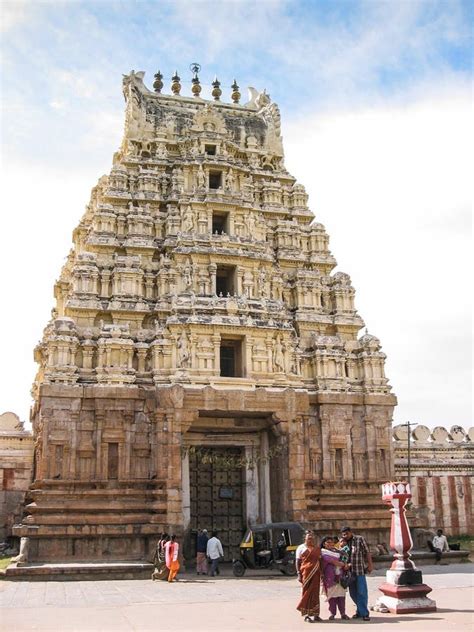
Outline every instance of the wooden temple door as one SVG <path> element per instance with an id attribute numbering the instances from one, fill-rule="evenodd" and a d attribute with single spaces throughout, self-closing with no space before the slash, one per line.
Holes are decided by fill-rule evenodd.
<path id="1" fill-rule="evenodd" d="M 206 528 L 211 536 L 212 530 L 216 530 L 223 546 L 225 560 L 229 561 L 239 556 L 239 545 L 246 527 L 243 499 L 244 494 L 243 483 L 243 468 L 238 462 L 243 456 L 242 448 L 234 447 L 202 447 L 189 454 L 191 529 L 194 530 Z"/>

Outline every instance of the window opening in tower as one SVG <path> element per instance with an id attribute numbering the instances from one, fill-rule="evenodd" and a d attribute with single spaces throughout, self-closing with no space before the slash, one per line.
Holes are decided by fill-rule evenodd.
<path id="1" fill-rule="evenodd" d="M 212 234 L 217 234 L 215 233 L 221 234 L 223 233 L 228 234 L 228 213 L 217 212 L 213 212 L 212 217 Z"/>
<path id="2" fill-rule="evenodd" d="M 220 171 L 212 171 L 210 172 L 209 173 L 209 188 L 212 189 L 217 189 L 221 188 L 222 178 L 222 172 Z"/>
<path id="3" fill-rule="evenodd" d="M 242 368 L 242 340 L 232 340 L 224 339 L 221 341 L 220 352 L 220 375 L 223 377 L 241 377 L 243 373 Z"/>
<path id="4" fill-rule="evenodd" d="M 222 293 L 222 296 L 232 295 L 235 293 L 234 289 L 235 267 L 218 266 L 216 272 L 216 293 L 219 297 Z"/>

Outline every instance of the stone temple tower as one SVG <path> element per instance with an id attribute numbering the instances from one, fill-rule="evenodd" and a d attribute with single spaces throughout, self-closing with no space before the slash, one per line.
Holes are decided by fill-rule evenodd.
<path id="1" fill-rule="evenodd" d="M 379 484 L 392 477 L 391 422 L 395 401 L 384 373 L 384 356 L 378 338 L 368 334 L 357 337 L 364 323 L 354 308 L 354 289 L 346 272 L 332 273 L 337 263 L 328 248 L 328 235 L 308 208 L 306 191 L 285 169 L 278 107 L 266 93 L 250 89 L 251 100 L 243 105 L 234 81 L 230 103 L 222 102 L 219 81 L 213 83 L 212 101 L 202 99 L 198 73 L 192 79 L 192 97 L 181 96 L 180 78 L 174 74 L 170 95 L 162 94 L 162 74 L 156 73 L 153 92 L 145 87 L 142 72 L 132 72 L 122 80 L 126 109 L 124 137 L 109 175 L 100 178 L 73 237 L 74 244 L 55 286 L 56 307 L 35 353 L 39 368 L 34 387 L 35 476 L 25 517 L 14 533 L 29 538 L 29 560 L 139 560 L 147 557 L 160 531 L 177 532 L 191 555 L 196 528 L 218 529 L 228 558 L 235 554 L 246 524 L 286 520 L 297 520 L 322 532 L 332 532 L 345 522 L 374 541 L 388 528 L 386 509 L 381 505 Z"/>

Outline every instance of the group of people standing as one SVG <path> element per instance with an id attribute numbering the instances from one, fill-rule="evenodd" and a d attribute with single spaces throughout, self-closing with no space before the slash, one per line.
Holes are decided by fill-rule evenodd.
<path id="1" fill-rule="evenodd" d="M 335 619 L 338 610 L 342 620 L 348 620 L 345 601 L 347 588 L 357 610 L 352 618 L 370 622 L 368 606 L 368 593 L 366 575 L 373 571 L 373 563 L 369 548 L 364 538 L 353 533 L 350 527 L 346 526 L 341 529 L 340 536 L 324 536 L 318 547 L 313 531 L 306 531 L 304 543 L 296 549 L 296 568 L 299 581 L 302 585 L 302 595 L 297 607 L 306 622 L 314 623 L 322 620 L 320 616 L 320 594 L 324 595 L 328 602 L 331 620 Z M 220 575 L 219 563 L 223 558 L 223 548 L 217 532 L 213 531 L 210 538 L 206 529 L 200 529 L 197 534 L 196 575 Z M 155 553 L 153 579 L 167 579 L 169 583 L 175 580 L 180 568 L 179 559 L 179 545 L 175 536 L 164 533 L 160 536 Z"/>
<path id="2" fill-rule="evenodd" d="M 305 532 L 305 542 L 296 549 L 296 566 L 299 580 L 302 585 L 302 596 L 297 608 L 304 617 L 305 622 L 314 623 L 322 620 L 320 616 L 320 592 L 327 598 L 330 614 L 329 620 L 335 619 L 338 609 L 342 619 L 349 619 L 345 607 L 346 588 L 356 606 L 356 612 L 351 618 L 370 621 L 366 575 L 373 571 L 373 563 L 368 546 L 364 538 L 353 533 L 350 527 L 346 526 L 341 529 L 340 537 L 326 536 L 321 540 L 320 547 L 316 544 L 314 532 L 310 531 Z"/>
<path id="3" fill-rule="evenodd" d="M 209 575 L 213 577 L 220 574 L 219 563 L 224 557 L 222 544 L 218 537 L 217 531 L 213 531 L 210 538 L 206 529 L 199 529 L 197 536 L 197 543 L 196 569 L 197 575 Z M 152 575 L 152 579 L 167 579 L 170 583 L 175 580 L 180 568 L 179 559 L 179 545 L 175 535 L 170 535 L 164 532 L 160 537 L 156 547 L 153 561 L 155 569 Z"/>
<path id="4" fill-rule="evenodd" d="M 176 536 L 163 533 L 159 539 L 156 547 L 153 561 L 155 568 L 152 577 L 154 579 L 165 579 L 167 576 L 168 582 L 172 582 L 176 579 L 180 566 L 178 557 L 179 555 L 179 544 L 177 541 Z"/>
<path id="5" fill-rule="evenodd" d="M 207 529 L 199 529 L 197 536 L 197 544 L 196 569 L 197 575 L 207 575 L 214 576 L 220 574 L 219 563 L 223 558 L 224 556 L 222 544 L 218 537 L 218 531 L 212 531 L 210 539 L 209 537 Z M 208 561 L 210 564 L 210 568 L 208 568 Z"/>

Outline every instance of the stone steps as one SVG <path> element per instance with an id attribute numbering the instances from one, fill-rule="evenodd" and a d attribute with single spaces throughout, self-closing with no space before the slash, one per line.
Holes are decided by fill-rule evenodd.
<path id="1" fill-rule="evenodd" d="M 436 561 L 435 554 L 429 551 L 421 551 L 415 550 L 411 552 L 411 558 L 414 562 L 416 567 L 430 565 L 434 565 Z M 453 564 L 468 562 L 470 553 L 471 552 L 463 550 L 461 551 L 449 551 L 443 554 L 441 565 Z M 393 560 L 393 555 L 378 555 L 373 556 L 374 566 L 376 569 L 383 568 L 389 568 Z"/>
<path id="2" fill-rule="evenodd" d="M 89 491 L 94 490 L 110 492 L 114 492 L 126 490 L 142 490 L 161 489 L 165 487 L 165 481 L 162 479 L 118 479 L 111 481 L 100 479 L 86 481 L 77 479 L 61 479 L 44 479 L 34 482 L 30 488 L 33 493 L 36 490 L 53 490 L 58 489 L 63 491 L 67 490 L 72 491 Z"/>
<path id="3" fill-rule="evenodd" d="M 124 499 L 102 503 L 93 502 L 93 499 L 81 499 L 76 502 L 68 501 L 63 502 L 46 499 L 39 503 L 35 502 L 27 505 L 26 508 L 27 512 L 31 514 L 40 513 L 53 513 L 59 511 L 62 513 L 91 512 L 95 512 L 99 511 L 104 514 L 113 513 L 119 511 L 131 514 L 137 512 L 153 513 L 157 511 L 161 511 L 166 509 L 166 502 L 162 500 L 145 502 L 141 500 L 129 499 Z"/>
<path id="4" fill-rule="evenodd" d="M 62 525 L 66 524 L 70 525 L 115 524 L 119 524 L 123 525 L 130 524 L 145 524 L 149 522 L 151 517 L 155 512 L 143 513 L 143 512 L 131 514 L 126 512 L 107 513 L 101 510 L 100 512 L 91 512 L 91 514 L 62 512 L 56 510 L 55 513 L 48 514 L 42 511 L 36 516 L 31 516 L 31 521 L 28 517 L 22 522 L 28 525 L 32 524 L 37 525 Z M 165 516 L 165 508 L 161 514 Z"/>
<path id="5" fill-rule="evenodd" d="M 101 562 L 93 563 L 89 562 L 47 563 L 38 562 L 25 564 L 13 563 L 8 566 L 5 572 L 5 577 L 10 580 L 39 581 L 65 581 L 127 579 L 149 579 L 153 571 L 153 564 L 147 562 L 127 561 L 119 561 L 115 562 Z"/>
<path id="6" fill-rule="evenodd" d="M 165 523 L 166 514 L 158 515 L 149 516 L 146 523 L 127 523 L 119 522 L 115 523 L 79 524 L 74 525 L 68 524 L 37 524 L 30 522 L 24 522 L 15 526 L 15 534 L 19 537 L 27 537 L 36 538 L 40 536 L 51 538 L 60 538 L 66 536 L 74 538 L 85 537 L 97 537 L 101 536 L 112 537 L 139 536 L 152 536 L 157 537 L 165 529 L 166 521 Z"/>

